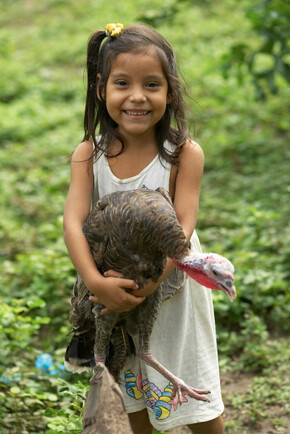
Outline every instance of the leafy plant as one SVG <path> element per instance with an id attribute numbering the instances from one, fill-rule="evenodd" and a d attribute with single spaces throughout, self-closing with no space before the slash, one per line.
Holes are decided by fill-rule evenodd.
<path id="1" fill-rule="evenodd" d="M 290 31 L 290 7 L 288 3 L 282 0 L 263 0 L 249 9 L 246 15 L 250 21 L 253 31 L 260 35 L 262 40 L 258 47 L 248 42 L 233 43 L 228 53 L 223 56 L 223 66 L 224 76 L 228 77 L 231 70 L 235 67 L 237 80 L 241 85 L 249 73 L 256 88 L 256 94 L 258 99 L 266 99 L 266 88 L 273 94 L 278 92 L 277 75 L 283 78 L 286 82 L 290 83 L 290 64 L 288 59 L 290 51 L 289 47 Z"/>
<path id="2" fill-rule="evenodd" d="M 45 412 L 45 420 L 49 429 L 45 434 L 52 434 L 60 432 L 72 431 L 76 433 L 81 433 L 83 428 L 82 421 L 82 416 L 86 398 L 89 387 L 88 385 L 85 386 L 80 380 L 75 384 L 70 384 L 63 380 L 59 380 L 58 392 L 59 396 L 66 398 L 69 397 L 71 401 L 69 406 L 65 399 L 60 408 L 61 409 L 47 408 Z"/>
<path id="3" fill-rule="evenodd" d="M 29 352 L 34 353 L 30 346 L 33 340 L 42 325 L 50 323 L 50 318 L 38 315 L 34 317 L 33 312 L 36 308 L 43 307 L 45 304 L 43 300 L 35 298 L 30 300 L 20 299 L 11 299 L 8 305 L 3 300 L 0 304 L 0 321 L 1 345 L 0 364 L 8 367 L 10 365 L 14 363 L 14 361 L 21 358 L 24 350 L 29 358 Z"/>

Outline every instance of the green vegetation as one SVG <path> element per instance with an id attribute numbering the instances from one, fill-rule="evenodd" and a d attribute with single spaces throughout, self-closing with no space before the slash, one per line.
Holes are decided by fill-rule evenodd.
<path id="1" fill-rule="evenodd" d="M 233 376 L 233 382 L 248 378 L 247 388 L 242 390 L 232 384 L 229 392 L 225 384 L 226 424 L 228 433 L 258 432 L 259 424 L 268 423 L 270 432 L 286 432 L 289 419 L 289 385 L 286 381 L 286 373 L 289 368 L 289 293 L 288 289 L 290 252 L 288 163 L 289 159 L 289 90 L 286 77 L 275 73 L 275 95 L 267 86 L 263 87 L 265 101 L 258 101 L 251 77 L 244 70 L 242 86 L 237 84 L 235 69 L 229 69 L 227 80 L 223 76 L 225 62 L 234 47 L 243 44 L 256 53 L 263 45 L 265 36 L 259 34 L 247 11 L 261 2 L 227 0 L 223 2 L 199 1 L 162 2 L 158 0 L 151 1 L 149 10 L 146 0 L 126 0 L 113 9 L 112 4 L 104 1 L 50 0 L 37 1 L 1 0 L 0 35 L 0 141 L 0 256 L 0 325 L 1 337 L 0 370 L 0 433 L 34 433 L 81 432 L 81 416 L 90 376 L 72 376 L 50 375 L 35 368 L 36 357 L 42 353 L 51 353 L 56 367 L 62 362 L 69 331 L 69 300 L 75 275 L 62 239 L 62 213 L 69 180 L 69 165 L 67 158 L 82 138 L 82 115 L 85 97 L 83 76 L 87 40 L 91 32 L 109 22 L 122 22 L 126 25 L 139 19 L 156 24 L 157 29 L 175 46 L 188 91 L 193 96 L 189 118 L 193 137 L 201 143 L 207 157 L 197 229 L 204 251 L 214 251 L 228 257 L 235 264 L 238 299 L 232 304 L 220 294 L 214 296 L 221 370 Z M 289 27 L 283 22 L 283 61 L 289 64 Z M 268 69 L 268 58 L 258 55 L 260 72 Z M 288 13 L 285 7 L 278 18 Z M 285 2 L 276 1 L 278 9 Z"/>

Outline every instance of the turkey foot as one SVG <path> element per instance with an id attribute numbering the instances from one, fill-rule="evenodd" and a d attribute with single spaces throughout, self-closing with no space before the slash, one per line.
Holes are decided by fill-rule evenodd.
<path id="1" fill-rule="evenodd" d="M 172 379 L 171 381 L 173 385 L 172 398 L 173 403 L 175 402 L 181 404 L 187 400 L 184 399 L 185 395 L 187 395 L 192 398 L 202 401 L 206 402 L 210 402 L 210 401 L 207 397 L 202 395 L 204 395 L 210 393 L 210 391 L 208 390 L 204 390 L 196 389 L 192 387 L 187 385 L 184 381 L 179 378 L 172 375 Z"/>
<path id="2" fill-rule="evenodd" d="M 154 368 L 172 383 L 173 385 L 172 399 L 175 404 L 178 403 L 183 404 L 181 403 L 186 402 L 185 395 L 186 395 L 195 399 L 206 402 L 210 402 L 208 398 L 205 395 L 212 392 L 208 390 L 199 390 L 187 385 L 185 382 L 174 375 L 169 371 L 155 359 L 152 356 L 150 352 L 144 352 L 140 351 L 140 356 L 144 361 L 148 365 Z"/>

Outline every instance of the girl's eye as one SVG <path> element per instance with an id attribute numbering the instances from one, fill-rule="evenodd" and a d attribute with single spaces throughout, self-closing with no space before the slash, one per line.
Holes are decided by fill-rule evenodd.
<path id="1" fill-rule="evenodd" d="M 159 84 L 155 82 L 148 82 L 146 86 L 150 88 L 160 87 L 159 86 Z"/>
<path id="2" fill-rule="evenodd" d="M 119 86 L 124 87 L 122 86 L 126 86 L 129 84 L 124 80 L 118 80 L 117 82 L 116 80 L 116 85 Z"/>

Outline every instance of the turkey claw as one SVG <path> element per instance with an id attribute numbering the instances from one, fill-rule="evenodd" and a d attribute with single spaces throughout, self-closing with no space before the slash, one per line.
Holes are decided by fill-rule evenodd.
<path id="1" fill-rule="evenodd" d="M 187 385 L 181 380 L 180 380 L 175 384 L 173 388 L 172 397 L 173 401 L 182 404 L 182 403 L 187 401 L 185 397 L 185 395 L 189 395 L 188 396 L 197 400 L 206 402 L 210 402 L 210 400 L 205 396 L 204 395 L 211 393 L 209 390 L 199 390 Z"/>

